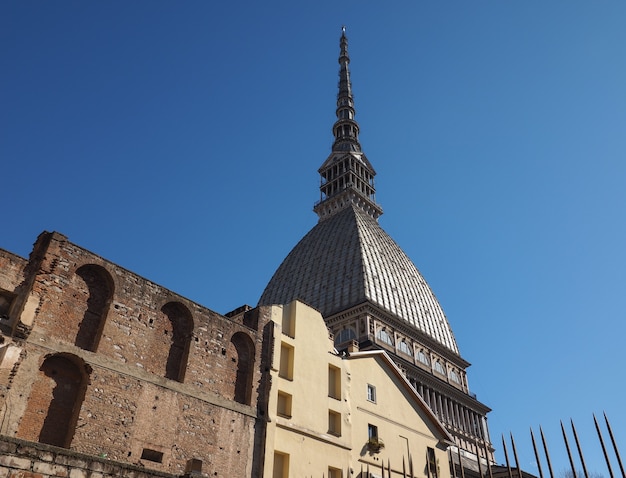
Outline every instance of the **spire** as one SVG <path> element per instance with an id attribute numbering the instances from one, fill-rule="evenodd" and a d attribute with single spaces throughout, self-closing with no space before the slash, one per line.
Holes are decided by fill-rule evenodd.
<path id="1" fill-rule="evenodd" d="M 339 78 L 339 89 L 337 97 L 337 107 L 336 112 L 337 120 L 333 127 L 333 132 L 335 139 L 332 149 L 334 151 L 348 151 L 361 152 L 361 147 L 358 140 L 359 127 L 357 123 L 354 119 L 355 115 L 354 102 L 350 77 L 349 66 L 350 60 L 348 52 L 348 40 L 345 33 L 345 26 L 343 26 L 340 41 L 340 53 L 338 61 L 340 65 Z"/>
<path id="2" fill-rule="evenodd" d="M 352 205 L 357 207 L 376 219 L 383 213 L 382 208 L 375 201 L 374 177 L 376 173 L 363 152 L 358 139 L 359 127 L 354 118 L 355 113 L 349 69 L 348 41 L 345 32 L 345 27 L 342 27 L 342 34 L 340 38 L 339 71 L 339 89 L 337 97 L 336 121 L 333 126 L 333 133 L 335 138 L 330 155 L 318 171 L 321 177 L 320 192 L 320 201 L 315 205 L 314 210 L 318 215 L 321 221 Z"/>

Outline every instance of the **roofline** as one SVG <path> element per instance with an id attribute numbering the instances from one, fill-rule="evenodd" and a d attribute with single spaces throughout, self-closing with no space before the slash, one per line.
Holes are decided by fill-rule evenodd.
<path id="1" fill-rule="evenodd" d="M 424 400 L 411 385 L 405 376 L 385 350 L 370 350 L 368 351 L 364 351 L 354 352 L 346 355 L 344 359 L 350 360 L 362 358 L 375 357 L 381 357 L 395 375 L 403 384 L 405 388 L 409 393 L 417 402 L 425 413 L 429 416 L 440 432 L 444 435 L 445 439 L 441 441 L 450 446 L 455 444 L 454 439 Z"/>

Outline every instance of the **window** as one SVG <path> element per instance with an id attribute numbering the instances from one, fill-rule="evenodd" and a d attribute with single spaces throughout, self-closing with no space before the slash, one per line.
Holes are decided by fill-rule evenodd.
<path id="1" fill-rule="evenodd" d="M 434 367 L 435 371 L 443 375 L 446 375 L 446 372 L 444 367 L 439 360 L 437 360 L 434 365 Z"/>
<path id="2" fill-rule="evenodd" d="M 425 353 L 423 349 L 420 349 L 418 353 L 416 355 L 416 359 L 421 363 L 428 366 L 430 365 L 430 361 L 428 357 Z"/>
<path id="3" fill-rule="evenodd" d="M 277 407 L 277 415 L 287 418 L 291 418 L 292 402 L 292 396 L 289 394 L 278 390 Z"/>
<path id="4" fill-rule="evenodd" d="M 460 385 L 461 383 L 460 377 L 458 373 L 454 370 L 451 370 L 449 376 L 449 377 L 451 381 Z"/>
<path id="5" fill-rule="evenodd" d="M 279 376 L 288 380 L 293 380 L 293 364 L 294 348 L 289 345 L 285 343 L 281 343 L 280 363 L 279 368 Z"/>
<path id="6" fill-rule="evenodd" d="M 384 329 L 380 329 L 377 334 L 376 337 L 377 339 L 386 344 L 392 346 L 394 345 L 393 340 L 389 333 Z"/>
<path id="7" fill-rule="evenodd" d="M 289 478 L 289 456 L 290 455 L 276 451 L 274 453 L 274 458 L 272 478 Z"/>
<path id="8" fill-rule="evenodd" d="M 342 470 L 337 468 L 329 467 L 328 468 L 328 478 L 342 478 Z"/>
<path id="9" fill-rule="evenodd" d="M 283 313 L 282 322 L 282 333 L 292 338 L 296 337 L 295 336 L 295 318 L 288 309 L 287 313 Z"/>
<path id="10" fill-rule="evenodd" d="M 335 399 L 341 399 L 341 370 L 335 366 L 329 365 L 328 376 L 328 396 Z"/>
<path id="11" fill-rule="evenodd" d="M 376 403 L 376 387 L 368 383 L 367 388 L 367 400 L 371 402 Z"/>
<path id="12" fill-rule="evenodd" d="M 437 460 L 435 456 L 435 450 L 429 446 L 427 449 L 427 460 L 428 472 L 428 476 L 432 478 L 438 478 L 438 467 Z"/>
<path id="13" fill-rule="evenodd" d="M 366 447 L 370 453 L 379 453 L 385 446 L 383 441 L 378 434 L 378 430 L 377 426 L 368 423 L 368 439 L 366 445 Z"/>
<path id="14" fill-rule="evenodd" d="M 400 341 L 398 344 L 398 351 L 408 355 L 412 356 L 412 353 L 408 344 L 404 341 Z"/>
<path id="15" fill-rule="evenodd" d="M 142 450 L 141 459 L 154 462 L 157 463 L 162 463 L 163 457 L 163 453 L 158 451 L 145 448 L 145 449 Z"/>
<path id="16" fill-rule="evenodd" d="M 346 328 L 346 329 L 340 331 L 335 338 L 335 342 L 334 340 L 335 345 L 343 344 L 344 343 L 352 340 L 356 340 L 356 334 L 354 330 L 350 328 Z"/>
<path id="17" fill-rule="evenodd" d="M 332 410 L 329 410 L 328 415 L 328 432 L 333 435 L 337 436 L 341 436 L 341 414 Z"/>

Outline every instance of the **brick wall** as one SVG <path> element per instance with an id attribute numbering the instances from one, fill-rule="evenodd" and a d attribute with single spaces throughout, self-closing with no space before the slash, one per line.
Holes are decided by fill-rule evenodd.
<path id="1" fill-rule="evenodd" d="M 18 434 L 22 437 L 29 440 L 40 440 L 48 444 L 66 447 L 74 433 L 76 422 L 77 405 L 81 403 L 84 392 L 85 378 L 80 369 L 74 362 L 60 355 L 55 355 L 46 359 L 42 365 L 39 379 L 33 385 L 28 402 L 27 413 L 22 417 Z"/>
<path id="2" fill-rule="evenodd" d="M 27 264 L 27 260 L 0 248 L 0 330 L 5 331 L 10 331 L 12 322 L 9 317 L 11 313 L 12 305 L 16 296 L 15 291 L 19 285 L 24 279 L 24 270 Z"/>
<path id="3" fill-rule="evenodd" d="M 155 284 L 72 243 L 59 233 L 42 233 L 27 264 L 22 264 L 23 278 L 15 290 L 21 309 L 12 343 L 14 361 L 11 370 L 11 379 L 1 395 L 0 434 L 67 447 L 74 451 L 93 456 L 106 455 L 109 459 L 143 466 L 180 475 L 189 459 L 202 459 L 206 472 L 214 476 L 251 476 L 258 467 L 263 416 L 256 415 L 264 406 L 267 387 L 263 385 L 263 334 L 269 323 L 269 309 L 246 309 L 230 317 L 223 316 Z"/>
<path id="4" fill-rule="evenodd" d="M 192 318 L 191 342 L 184 381 L 203 389 L 208 389 L 228 399 L 233 398 L 237 357 L 228 354 L 231 337 L 237 332 L 243 332 L 249 335 L 258 352 L 261 344 L 261 338 L 259 333 L 175 294 L 114 264 L 110 263 L 54 234 L 32 289 L 32 294 L 38 297 L 40 303 L 35 322 L 35 329 L 52 341 L 75 345 L 81 321 L 85 318 L 89 302 L 93 296 L 102 293 L 94 286 L 91 291 L 77 271 L 98 267 L 111 277 L 112 285 L 112 294 L 110 306 L 102 312 L 104 323 L 97 350 L 98 354 L 119 362 L 136 366 L 153 373 L 165 376 L 166 367 L 174 332 L 172 323 L 162 308 L 172 303 L 187 311 Z M 101 298 L 96 298 L 97 302 L 107 302 Z"/>
<path id="5" fill-rule="evenodd" d="M 24 269 L 27 263 L 27 260 L 14 254 L 0 248 L 0 289 L 13 291 L 23 279 L 23 275 Z"/>

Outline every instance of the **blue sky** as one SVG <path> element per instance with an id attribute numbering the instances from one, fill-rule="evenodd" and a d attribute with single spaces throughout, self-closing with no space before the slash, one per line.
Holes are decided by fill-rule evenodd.
<path id="1" fill-rule="evenodd" d="M 317 172 L 332 144 L 340 28 L 345 23 L 350 42 L 351 70 L 362 146 L 377 171 L 377 199 L 385 211 L 379 222 L 416 263 L 443 305 L 469 369 L 470 387 L 491 408 L 490 429 L 502 462 L 501 434 L 514 433 L 523 468 L 536 472 L 527 429 L 543 425 L 558 472 L 567 466 L 558 421 L 573 419 L 581 435 L 589 468 L 607 475 L 593 427 L 592 413 L 609 415 L 619 447 L 626 453 L 625 373 L 626 199 L 626 3 L 619 1 L 442 2 L 400 1 L 388 6 L 372 2 L 169 2 L 140 0 L 132 2 L 7 1 L 0 3 L 0 202 L 4 209 L 0 247 L 26 257 L 41 230 L 57 230 L 81 246 L 223 314 L 245 303 L 254 305 L 274 271 L 293 246 L 317 222 L 311 206 L 319 197 Z"/>

